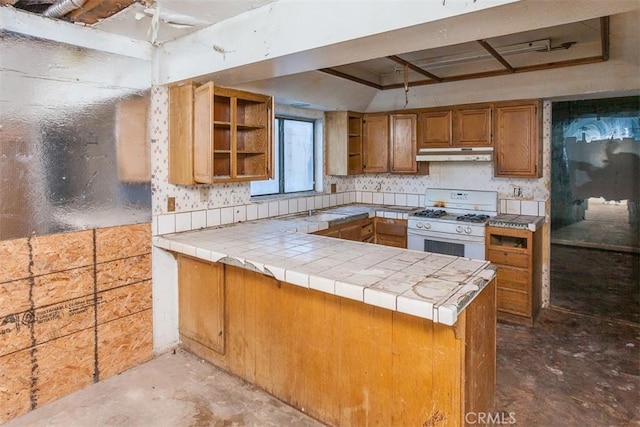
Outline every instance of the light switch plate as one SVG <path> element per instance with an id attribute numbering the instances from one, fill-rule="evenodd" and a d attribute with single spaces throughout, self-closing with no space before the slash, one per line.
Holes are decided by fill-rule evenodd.
<path id="1" fill-rule="evenodd" d="M 176 208 L 175 199 L 175 197 L 168 197 L 167 200 L 167 211 L 170 212 L 174 212 Z"/>

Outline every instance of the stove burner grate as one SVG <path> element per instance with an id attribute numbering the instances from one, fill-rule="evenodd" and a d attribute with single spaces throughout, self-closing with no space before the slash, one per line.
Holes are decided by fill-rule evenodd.
<path id="1" fill-rule="evenodd" d="M 441 210 L 428 209 L 417 212 L 412 215 L 415 216 L 426 218 L 438 218 L 443 216 L 446 215 L 446 211 L 442 210 Z"/>
<path id="2" fill-rule="evenodd" d="M 490 217 L 489 215 L 477 214 L 465 214 L 467 215 L 458 216 L 456 219 L 459 221 L 467 222 L 482 223 L 486 222 Z"/>

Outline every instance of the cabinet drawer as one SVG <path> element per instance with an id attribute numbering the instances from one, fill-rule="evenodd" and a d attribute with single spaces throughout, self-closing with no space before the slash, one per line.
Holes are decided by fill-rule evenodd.
<path id="1" fill-rule="evenodd" d="M 512 268 L 498 266 L 497 271 L 497 286 L 501 288 L 507 288 L 513 290 L 517 290 L 529 293 L 531 287 L 530 283 L 528 270 L 523 270 Z"/>
<path id="2" fill-rule="evenodd" d="M 378 218 L 376 225 L 376 233 L 379 234 L 395 236 L 399 236 L 403 237 L 406 236 L 407 227 L 405 222 L 399 222 L 398 220 L 388 219 L 382 219 Z"/>
<path id="3" fill-rule="evenodd" d="M 498 286 L 497 291 L 497 310 L 528 317 L 531 316 L 531 309 L 530 298 L 528 294 L 513 290 L 500 288 Z"/>
<path id="4" fill-rule="evenodd" d="M 516 253 L 508 251 L 501 250 L 489 249 L 487 252 L 487 259 L 493 263 L 500 264 L 517 267 L 525 268 L 529 267 L 530 258 L 529 254 Z"/>
<path id="5" fill-rule="evenodd" d="M 404 236 L 400 236 L 384 235 L 376 234 L 376 243 L 378 244 L 395 247 L 402 248 L 406 248 L 406 240 Z"/>
<path id="6" fill-rule="evenodd" d="M 342 228 L 340 231 L 340 238 L 348 240 L 354 240 L 358 241 L 362 239 L 362 226 L 358 224 Z"/>

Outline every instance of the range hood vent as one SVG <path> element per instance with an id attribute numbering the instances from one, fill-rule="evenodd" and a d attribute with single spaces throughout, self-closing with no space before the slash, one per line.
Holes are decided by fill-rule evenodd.
<path id="1" fill-rule="evenodd" d="M 450 148 L 423 148 L 419 150 L 415 160 L 419 162 L 424 161 L 433 162 L 438 161 L 442 162 L 451 161 L 493 161 L 493 147 L 452 147 Z"/>

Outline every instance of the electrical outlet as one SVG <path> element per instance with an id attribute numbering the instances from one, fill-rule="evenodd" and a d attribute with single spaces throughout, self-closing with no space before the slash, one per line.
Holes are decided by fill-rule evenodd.
<path id="1" fill-rule="evenodd" d="M 204 203 L 208 202 L 208 188 L 203 188 L 200 188 L 200 200 L 203 204 Z"/>
<path id="2" fill-rule="evenodd" d="M 170 212 L 174 212 L 176 208 L 175 197 L 168 197 L 167 200 L 167 211 Z"/>
<path id="3" fill-rule="evenodd" d="M 330 187 L 331 192 L 332 194 L 337 192 L 337 185 L 336 183 L 332 183 Z"/>
<path id="4" fill-rule="evenodd" d="M 514 185 L 513 188 L 513 196 L 517 198 L 522 198 L 523 196 L 523 192 L 521 187 L 519 186 Z"/>

